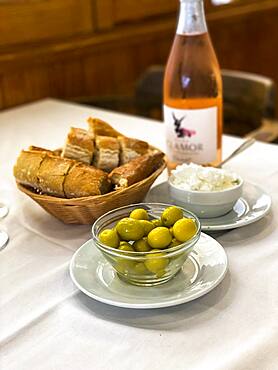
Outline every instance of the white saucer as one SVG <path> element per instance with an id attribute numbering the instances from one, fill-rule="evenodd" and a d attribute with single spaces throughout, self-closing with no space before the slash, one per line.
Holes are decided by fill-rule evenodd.
<path id="1" fill-rule="evenodd" d="M 8 235 L 5 231 L 1 230 L 0 231 L 0 251 L 5 248 L 9 240 L 9 236 Z"/>
<path id="2" fill-rule="evenodd" d="M 221 217 L 206 219 L 200 219 L 203 232 L 204 231 L 215 231 L 226 230 L 235 228 L 245 226 L 258 220 L 265 216 L 270 209 L 271 205 L 271 197 L 266 193 L 259 186 L 245 181 L 243 188 L 243 194 L 242 196 L 235 205 L 232 211 Z M 164 182 L 151 189 L 144 202 L 160 202 L 179 205 L 177 201 L 171 199 L 168 188 L 168 182 Z"/>
<path id="3" fill-rule="evenodd" d="M 88 241 L 79 248 L 72 258 L 70 265 L 70 274 L 73 281 L 80 290 L 91 298 L 110 305 L 127 308 L 145 309 L 167 307 L 176 305 L 191 301 L 202 296 L 210 291 L 218 285 L 223 279 L 226 273 L 228 265 L 226 253 L 221 245 L 213 238 L 205 234 L 201 234 L 201 237 L 188 259 L 184 264 L 181 271 L 172 279 L 167 283 L 154 287 L 139 287 L 128 284 L 119 279 L 116 273 L 111 266 L 104 258 L 94 245 L 92 240 Z"/>
<path id="4" fill-rule="evenodd" d="M 8 206 L 5 204 L 1 202 L 0 203 L 0 218 L 3 218 L 8 214 L 9 210 Z"/>

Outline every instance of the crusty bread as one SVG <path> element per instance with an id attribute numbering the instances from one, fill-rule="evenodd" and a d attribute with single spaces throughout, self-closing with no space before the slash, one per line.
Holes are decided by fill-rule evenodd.
<path id="1" fill-rule="evenodd" d="M 66 198 L 73 198 L 89 196 L 94 195 L 99 195 L 107 193 L 111 187 L 111 183 L 108 178 L 108 174 L 103 171 L 90 166 L 84 165 L 86 164 L 77 163 L 70 169 L 65 179 L 64 186 L 64 190 Z"/>
<path id="2" fill-rule="evenodd" d="M 120 144 L 120 164 L 124 164 L 129 162 L 133 159 L 145 154 L 148 153 L 149 149 L 149 145 L 147 142 L 132 138 L 125 137 L 121 135 L 118 139 L 118 140 Z"/>
<path id="3" fill-rule="evenodd" d="M 66 160 L 62 158 L 53 156 L 51 153 L 33 147 L 34 151 L 22 151 L 14 168 L 14 175 L 17 181 L 23 185 L 27 185 L 41 192 L 61 197 L 64 197 L 63 184 L 66 175 L 69 169 L 75 162 L 70 160 Z"/>
<path id="4" fill-rule="evenodd" d="M 42 162 L 46 155 L 46 152 L 42 151 L 26 151 L 22 150 L 20 154 L 14 167 L 13 172 L 15 177 L 21 184 L 30 186 L 38 190 L 39 186 L 38 172 Z"/>
<path id="5" fill-rule="evenodd" d="M 90 117 L 87 121 L 88 123 L 89 128 L 89 132 L 93 134 L 95 136 L 93 137 L 100 136 L 106 136 L 115 137 L 122 136 L 122 134 L 117 131 L 111 126 L 107 123 L 99 119 Z"/>
<path id="6" fill-rule="evenodd" d="M 103 170 L 109 172 L 118 166 L 119 162 L 120 146 L 117 138 L 105 136 L 95 136 L 95 149 L 93 161 L 93 165 L 98 168 Z"/>
<path id="7" fill-rule="evenodd" d="M 64 184 L 65 178 L 70 169 L 75 163 L 75 161 L 68 159 L 46 155 L 42 162 L 38 172 L 39 185 L 39 189 L 44 193 L 60 197 L 65 197 L 64 188 Z"/>
<path id="8" fill-rule="evenodd" d="M 28 151 L 32 151 L 32 152 L 34 151 L 45 152 L 49 154 L 53 154 L 53 151 L 45 148 L 35 146 L 31 145 L 30 147 L 29 145 Z"/>
<path id="9" fill-rule="evenodd" d="M 75 159 L 76 160 L 85 163 L 90 164 L 92 161 L 94 149 L 93 135 L 84 129 L 71 127 L 66 140 L 61 156 L 65 158 Z"/>
<path id="10" fill-rule="evenodd" d="M 51 150 L 35 146 L 30 146 L 28 151 L 22 151 L 14 167 L 14 175 L 18 183 L 31 187 L 40 193 L 63 198 L 77 198 L 104 194 L 113 189 L 125 188 L 148 177 L 161 165 L 164 154 L 159 151 L 149 147 L 148 143 L 140 140 L 125 137 L 105 122 L 98 119 L 88 118 L 89 131 L 78 128 L 71 128 L 63 149 Z"/>
<path id="11" fill-rule="evenodd" d="M 76 161 L 55 156 L 41 150 L 33 151 L 22 151 L 14 167 L 14 175 L 17 181 L 23 185 L 27 185 L 42 193 L 64 198 L 64 197 L 71 198 L 105 194 L 111 189 L 111 182 L 108 177 L 108 174 L 103 171 Z"/>
<path id="12" fill-rule="evenodd" d="M 114 169 L 109 175 L 109 177 L 114 185 L 116 189 L 125 188 L 133 184 L 142 180 L 147 177 L 158 168 L 161 164 L 164 154 L 158 151 L 150 154 L 146 154 L 142 156 L 138 157 L 127 163 L 119 167 Z"/>
<path id="13" fill-rule="evenodd" d="M 29 145 L 28 151 L 40 151 L 45 152 L 54 156 L 60 156 L 62 152 L 62 149 L 60 148 L 54 150 L 50 150 L 42 147 L 39 147 L 31 145 L 30 147 Z"/>

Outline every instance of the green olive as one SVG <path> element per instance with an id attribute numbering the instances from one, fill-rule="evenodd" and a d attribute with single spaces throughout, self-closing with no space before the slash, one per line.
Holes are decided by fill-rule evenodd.
<path id="1" fill-rule="evenodd" d="M 135 241 L 141 239 L 144 235 L 144 229 L 139 220 L 134 219 L 130 218 L 123 218 L 123 219 L 119 221 L 116 227 L 117 232 L 122 240 L 129 241 L 133 240 Z"/>
<path id="2" fill-rule="evenodd" d="M 120 242 L 119 237 L 115 229 L 105 229 L 100 233 L 98 237 L 101 243 L 114 248 L 118 248 Z"/>
<path id="3" fill-rule="evenodd" d="M 152 229 L 154 229 L 154 227 L 155 227 L 153 223 L 147 220 L 141 220 L 138 222 L 140 222 L 144 229 L 144 236 L 147 236 Z"/>
<path id="4" fill-rule="evenodd" d="M 123 251 L 134 252 L 134 250 L 132 246 L 129 243 L 125 242 L 123 243 L 122 241 L 121 244 L 118 249 L 119 250 Z"/>
<path id="5" fill-rule="evenodd" d="M 144 263 L 147 269 L 151 272 L 156 274 L 165 269 L 169 263 L 169 259 L 166 257 L 165 253 L 151 253 L 146 256 L 146 259 Z M 153 251 L 157 251 L 159 250 L 155 250 Z"/>
<path id="6" fill-rule="evenodd" d="M 173 238 L 171 243 L 168 248 L 172 248 L 181 245 L 179 244 L 183 244 L 182 243 L 174 238 Z M 180 259 L 181 255 L 182 254 L 179 254 L 175 255 L 171 257 L 171 261 L 174 261 Z"/>
<path id="7" fill-rule="evenodd" d="M 177 246 L 181 244 L 181 242 L 174 238 L 173 237 L 171 244 L 170 243 L 169 248 L 171 248 Z"/>
<path id="8" fill-rule="evenodd" d="M 120 241 L 119 248 L 119 250 L 121 246 L 130 246 L 130 244 L 126 241 Z"/>
<path id="9" fill-rule="evenodd" d="M 149 218 L 148 214 L 146 210 L 142 208 L 138 208 L 136 209 L 135 209 L 131 212 L 129 217 L 134 219 L 141 220 L 148 220 Z"/>
<path id="10" fill-rule="evenodd" d="M 159 249 L 163 249 L 167 247 L 171 242 L 172 240 L 172 236 L 168 228 L 164 227 L 158 227 L 154 229 L 148 234 L 148 235 L 147 239 L 149 244 L 152 248 Z"/>
<path id="11" fill-rule="evenodd" d="M 140 252 L 147 252 L 151 250 L 151 248 L 146 239 L 147 238 L 142 238 L 144 239 L 141 239 L 137 241 L 136 240 L 134 244 L 133 245 L 133 246 L 135 250 L 135 251 Z"/>
<path id="12" fill-rule="evenodd" d="M 122 258 L 119 258 L 119 259 L 115 265 L 114 266 L 114 267 L 116 271 L 122 274 L 127 275 L 133 271 L 134 269 L 135 264 L 134 262 L 130 260 L 126 260 Z"/>
<path id="13" fill-rule="evenodd" d="M 148 274 L 149 272 L 146 267 L 144 263 L 142 262 L 138 262 L 140 263 L 136 263 L 133 269 L 134 274 L 143 275 Z"/>
<path id="14" fill-rule="evenodd" d="M 196 234 L 197 230 L 196 224 L 194 219 L 188 218 L 182 218 L 175 223 L 173 227 L 173 232 L 174 236 L 177 240 L 181 242 L 185 242 L 190 239 Z"/>
<path id="15" fill-rule="evenodd" d="M 161 219 L 154 219 L 150 221 L 153 223 L 154 227 L 158 227 L 163 226 L 162 223 Z"/>
<path id="16" fill-rule="evenodd" d="M 114 267 L 119 273 L 126 274 L 133 270 L 135 265 L 135 262 L 126 258 L 122 257 L 117 257 L 116 260 L 117 262 Z M 125 242 L 121 242 L 121 244 L 118 250 L 129 252 L 134 252 L 134 250 L 132 246 L 129 243 Z"/>
<path id="17" fill-rule="evenodd" d="M 175 222 L 182 218 L 183 218 L 183 211 L 179 208 L 175 206 L 170 206 L 164 210 L 161 216 L 161 219 L 164 226 L 169 227 L 175 224 Z"/>
<path id="18" fill-rule="evenodd" d="M 156 277 L 160 278 L 164 276 L 166 273 L 167 272 L 163 269 L 160 270 L 156 272 Z"/>

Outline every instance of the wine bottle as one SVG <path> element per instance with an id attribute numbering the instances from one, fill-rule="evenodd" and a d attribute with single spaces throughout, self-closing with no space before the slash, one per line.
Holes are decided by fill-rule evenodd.
<path id="1" fill-rule="evenodd" d="M 164 118 L 166 133 L 166 152 L 170 169 L 175 168 L 177 164 L 191 162 L 204 165 L 215 165 L 221 161 L 222 139 L 222 113 L 223 107 L 221 74 L 216 55 L 211 42 L 206 23 L 203 0 L 180 0 L 180 11 L 177 30 L 165 71 L 164 82 Z"/>

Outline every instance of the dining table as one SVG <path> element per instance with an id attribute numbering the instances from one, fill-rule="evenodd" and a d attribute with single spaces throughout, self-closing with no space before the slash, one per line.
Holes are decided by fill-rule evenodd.
<path id="1" fill-rule="evenodd" d="M 71 258 L 81 245 L 91 238 L 91 225 L 73 225 L 65 224 L 50 215 L 31 199 L 18 190 L 13 175 L 13 166 L 20 151 L 32 145 L 53 149 L 63 146 L 70 126 L 87 128 L 86 120 L 91 116 L 107 121 L 117 130 L 128 136 L 145 140 L 161 150 L 165 149 L 164 125 L 158 121 L 53 99 L 46 99 L 0 112 L 0 200 L 9 206 L 9 214 L 0 221 L 0 228 L 9 234 L 9 242 L 0 252 L 0 368 L 4 370 L 150 370 L 274 370 L 278 368 L 278 145 L 258 142 L 223 166 L 236 172 L 246 181 L 259 185 L 271 196 L 272 204 L 270 211 L 261 219 L 246 226 L 218 232 L 212 235 L 224 248 L 228 258 L 228 271 L 222 282 L 214 289 L 198 299 L 171 307 L 144 310 L 117 307 L 100 302 L 84 294 L 72 282 L 69 271 Z M 242 138 L 223 135 L 223 158 L 227 157 L 233 150 L 243 142 Z M 167 171 L 156 180 L 155 185 L 167 180 Z"/>

